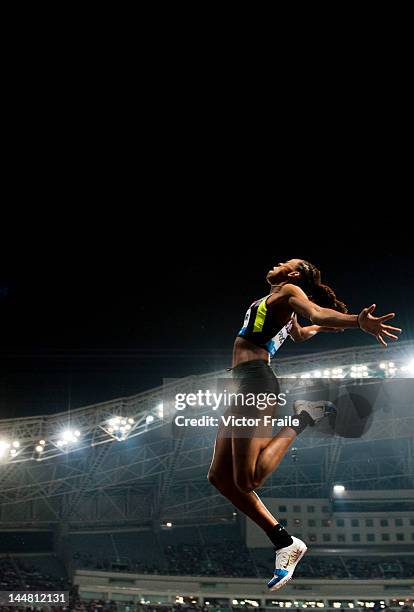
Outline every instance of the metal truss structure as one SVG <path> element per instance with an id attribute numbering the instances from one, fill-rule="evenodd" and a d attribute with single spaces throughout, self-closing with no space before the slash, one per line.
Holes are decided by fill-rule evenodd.
<path id="1" fill-rule="evenodd" d="M 206 476 L 212 455 L 214 433 L 172 435 L 168 415 L 171 410 L 168 399 L 177 391 L 198 389 L 201 384 L 229 376 L 225 371 L 168 382 L 162 387 L 131 397 L 53 415 L 0 421 L 0 444 L 3 440 L 3 456 L 0 460 L 0 518 L 2 529 L 41 529 L 65 526 L 70 529 L 96 529 L 150 526 L 168 521 L 185 525 L 231 519 L 235 508 L 207 482 Z M 261 490 L 261 495 L 276 497 L 329 497 L 333 484 L 339 481 L 351 489 L 414 489 L 414 427 L 413 398 L 400 397 L 384 410 L 361 439 L 303 435 Z M 313 380 L 339 370 L 343 385 L 354 381 L 362 363 L 370 377 L 359 382 L 364 385 L 379 377 L 389 380 L 402 374 L 403 368 L 414 357 L 414 346 L 407 342 L 390 347 L 386 354 L 387 362 L 382 363 L 385 353 L 382 348 L 361 348 L 307 355 L 300 358 L 277 360 L 278 376 L 293 377 L 293 388 L 305 378 Z M 68 439 L 62 445 L 62 432 L 66 429 L 79 431 L 78 441 Z M 116 417 L 131 426 L 121 432 L 108 424 Z M 43 441 L 43 450 L 38 452 L 39 441 Z"/>

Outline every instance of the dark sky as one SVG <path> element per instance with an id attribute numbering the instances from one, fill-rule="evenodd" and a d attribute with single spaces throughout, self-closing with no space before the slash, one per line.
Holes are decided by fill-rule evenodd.
<path id="1" fill-rule="evenodd" d="M 5 262 L 0 271 L 0 326 L 1 340 L 0 405 L 2 418 L 58 411 L 133 394 L 160 384 L 164 378 L 207 372 L 229 366 L 233 337 L 241 325 L 246 308 L 255 299 L 268 293 L 264 278 L 269 268 L 279 261 L 297 257 L 307 258 L 321 268 L 323 281 L 334 288 L 339 298 L 347 303 L 352 313 L 376 301 L 378 314 L 396 310 L 396 322 L 405 329 L 402 339 L 413 339 L 414 256 L 394 253 L 352 255 L 328 245 L 322 254 L 301 250 L 279 252 L 248 247 L 216 253 L 212 242 L 197 250 L 190 246 L 177 252 L 173 249 L 135 250 L 130 248 L 124 255 L 115 244 L 116 255 L 105 244 L 105 256 L 98 255 L 84 259 L 49 255 L 43 262 L 29 258 L 20 264 Z M 283 356 L 364 344 L 373 344 L 375 340 L 355 330 L 340 334 L 321 334 L 308 343 L 299 345 L 289 342 L 283 348 Z"/>

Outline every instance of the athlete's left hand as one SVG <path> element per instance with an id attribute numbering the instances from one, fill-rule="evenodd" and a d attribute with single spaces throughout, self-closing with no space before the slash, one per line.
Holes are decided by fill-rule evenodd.
<path id="1" fill-rule="evenodd" d="M 373 313 L 377 305 L 373 304 L 369 308 L 364 308 L 358 316 L 358 323 L 361 330 L 374 336 L 380 344 L 381 343 L 384 347 L 388 347 L 384 337 L 394 340 L 398 340 L 398 336 L 392 333 L 393 332 L 401 333 L 402 329 L 384 324 L 394 317 L 396 313 L 390 313 L 380 317 L 374 317 L 372 313 Z"/>

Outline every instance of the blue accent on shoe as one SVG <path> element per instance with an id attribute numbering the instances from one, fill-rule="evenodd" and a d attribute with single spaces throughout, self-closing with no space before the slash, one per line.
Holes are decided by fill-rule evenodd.
<path id="1" fill-rule="evenodd" d="M 275 569 L 274 572 L 274 578 L 269 581 L 268 584 L 268 588 L 272 588 L 274 586 L 284 578 L 288 575 L 288 571 L 284 569 Z"/>
<path id="2" fill-rule="evenodd" d="M 325 414 L 330 414 L 335 413 L 337 412 L 336 405 L 331 402 L 326 402 L 325 409 Z"/>

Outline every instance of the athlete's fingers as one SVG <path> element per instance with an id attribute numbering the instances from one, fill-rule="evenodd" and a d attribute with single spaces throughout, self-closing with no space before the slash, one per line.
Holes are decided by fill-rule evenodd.
<path id="1" fill-rule="evenodd" d="M 385 329 L 400 332 L 398 333 L 402 333 L 402 330 L 403 329 L 392 326 L 386 325 L 382 325 L 382 329 Z"/>
<path id="2" fill-rule="evenodd" d="M 398 340 L 398 336 L 395 335 L 390 333 L 383 329 L 381 333 L 385 335 L 390 338 L 397 340 Z"/>
<path id="3" fill-rule="evenodd" d="M 372 314 L 376 307 L 376 304 L 372 304 L 371 306 L 367 308 L 367 312 L 368 314 Z"/>
<path id="4" fill-rule="evenodd" d="M 380 334 L 378 334 L 377 337 L 378 342 L 381 343 L 386 349 L 387 345 L 386 343 Z"/>
<path id="5" fill-rule="evenodd" d="M 386 321 L 391 319 L 395 317 L 395 313 L 389 313 L 389 314 L 379 317 L 378 316 L 378 320 L 382 322 L 382 321 Z"/>

